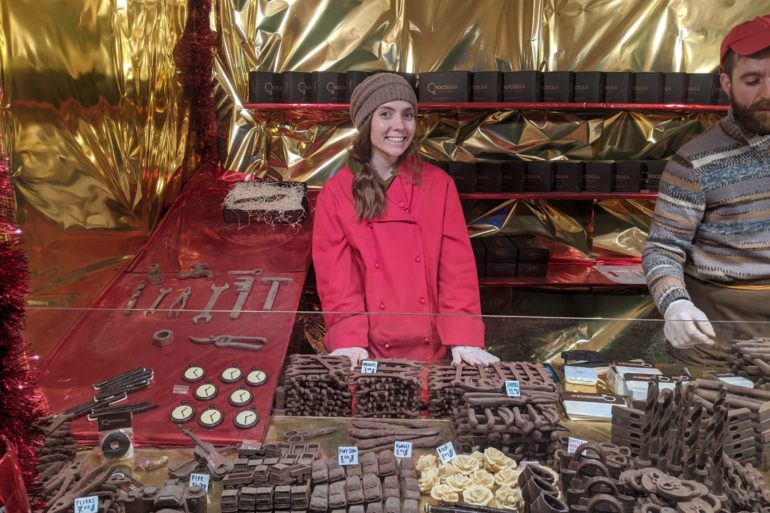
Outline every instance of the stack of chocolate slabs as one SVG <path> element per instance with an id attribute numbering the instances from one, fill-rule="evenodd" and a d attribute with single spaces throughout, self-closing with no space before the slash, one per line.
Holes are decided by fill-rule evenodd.
<path id="1" fill-rule="evenodd" d="M 356 389 L 355 394 L 357 407 L 355 416 L 368 417 L 393 418 L 418 418 L 422 409 L 420 376 L 421 366 L 405 360 L 382 359 L 377 361 L 377 371 L 373 373 L 355 373 L 353 379 Z"/>

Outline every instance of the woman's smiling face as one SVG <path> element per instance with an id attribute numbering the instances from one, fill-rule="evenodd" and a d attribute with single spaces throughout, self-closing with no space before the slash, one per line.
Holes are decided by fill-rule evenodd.
<path id="1" fill-rule="evenodd" d="M 378 107 L 372 115 L 370 137 L 373 153 L 384 161 L 392 164 L 408 149 L 413 139 L 416 129 L 416 123 L 415 110 L 411 103 L 401 100 L 396 100 L 384 104 Z"/>

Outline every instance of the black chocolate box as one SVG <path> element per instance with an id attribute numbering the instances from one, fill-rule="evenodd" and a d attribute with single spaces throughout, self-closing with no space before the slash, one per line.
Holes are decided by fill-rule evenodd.
<path id="1" fill-rule="evenodd" d="M 550 256 L 550 250 L 543 245 L 536 237 L 526 236 L 509 237 L 518 249 L 518 262 L 521 263 L 525 262 L 530 263 L 547 263 Z"/>
<path id="2" fill-rule="evenodd" d="M 249 72 L 249 103 L 281 103 L 283 96 L 282 75 L 279 73 L 259 71 Z"/>
<path id="3" fill-rule="evenodd" d="M 636 193 L 640 192 L 642 164 L 641 161 L 632 160 L 615 161 L 615 167 L 614 184 L 613 188 L 614 192 Z"/>
<path id="4" fill-rule="evenodd" d="M 532 161 L 527 163 L 525 174 L 524 187 L 525 192 L 549 192 L 553 191 L 553 167 L 551 161 Z"/>
<path id="5" fill-rule="evenodd" d="M 718 79 L 718 75 L 711 73 L 692 73 L 688 75 L 687 97 L 686 98 L 688 104 L 700 104 L 704 105 L 716 103 L 718 96 L 718 91 L 717 87 L 719 83 Z"/>
<path id="6" fill-rule="evenodd" d="M 347 100 L 347 81 L 345 72 L 320 71 L 312 73 L 313 79 L 313 84 L 316 96 L 317 103 L 345 103 Z"/>
<path id="7" fill-rule="evenodd" d="M 582 161 L 556 161 L 554 175 L 554 191 L 561 192 L 580 192 L 582 183 L 583 165 Z"/>
<path id="8" fill-rule="evenodd" d="M 450 162 L 448 166 L 447 171 L 454 181 L 458 192 L 461 193 L 471 193 L 476 192 L 476 167 L 475 163 L 461 162 Z"/>
<path id="9" fill-rule="evenodd" d="M 486 264 L 486 278 L 509 278 L 517 276 L 517 264 L 515 263 L 492 262 Z"/>
<path id="10" fill-rule="evenodd" d="M 408 82 L 417 95 L 417 76 L 415 73 L 403 72 L 395 72 L 403 78 Z"/>
<path id="11" fill-rule="evenodd" d="M 346 74 L 346 100 L 349 104 L 352 93 L 357 86 L 362 82 L 369 76 L 369 72 L 363 71 L 347 71 Z"/>
<path id="12" fill-rule="evenodd" d="M 517 265 L 517 276 L 522 277 L 533 277 L 546 276 L 548 269 L 548 264 L 543 262 L 519 262 Z"/>
<path id="13" fill-rule="evenodd" d="M 659 72 L 638 72 L 634 73 L 633 98 L 633 103 L 652 104 L 660 103 L 662 95 L 663 83 L 663 74 Z"/>
<path id="14" fill-rule="evenodd" d="M 485 263 L 486 259 L 486 247 L 481 239 L 473 238 L 471 241 L 471 245 L 476 263 L 477 265 Z"/>
<path id="15" fill-rule="evenodd" d="M 633 79 L 633 74 L 629 72 L 607 72 L 605 75 L 604 103 L 630 103 L 632 99 Z"/>
<path id="16" fill-rule="evenodd" d="M 518 250 L 516 246 L 508 237 L 503 235 L 503 236 L 488 237 L 481 239 L 484 243 L 486 250 L 486 262 L 487 264 L 495 262 L 510 263 L 515 263 L 517 260 Z"/>
<path id="17" fill-rule="evenodd" d="M 503 73 L 503 85 L 502 98 L 504 102 L 537 102 L 542 101 L 542 73 L 535 71 L 517 71 Z"/>
<path id="18" fill-rule="evenodd" d="M 603 72 L 575 72 L 573 101 L 577 103 L 600 103 L 604 101 L 604 88 L 605 78 Z"/>
<path id="19" fill-rule="evenodd" d="M 476 162 L 476 192 L 495 193 L 501 192 L 502 180 L 502 162 Z"/>
<path id="20" fill-rule="evenodd" d="M 502 163 L 501 190 L 503 192 L 524 192 L 524 178 L 526 170 L 526 162 L 519 160 L 511 160 Z"/>
<path id="21" fill-rule="evenodd" d="M 666 160 L 653 160 L 649 161 L 644 161 L 643 164 L 642 179 L 640 188 L 642 192 L 657 192 L 661 176 L 668 161 Z"/>
<path id="22" fill-rule="evenodd" d="M 282 72 L 283 86 L 283 103 L 310 103 L 314 101 L 315 95 L 313 94 L 312 77 L 310 73 L 292 71 Z"/>
<path id="23" fill-rule="evenodd" d="M 469 101 L 471 88 L 471 76 L 469 72 L 459 71 L 452 71 L 450 72 L 436 72 L 420 73 L 419 78 L 418 97 L 420 102 L 434 102 L 463 103 Z"/>
<path id="24" fill-rule="evenodd" d="M 473 72 L 472 77 L 472 96 L 471 100 L 474 102 L 501 102 L 502 73 L 494 71 L 488 71 L 486 72 Z"/>
<path id="25" fill-rule="evenodd" d="M 670 72 L 664 74 L 664 86 L 662 99 L 664 103 L 671 103 L 680 104 L 685 103 L 686 98 L 687 78 L 687 74 L 679 72 Z"/>
<path id="26" fill-rule="evenodd" d="M 585 192 L 600 193 L 610 193 L 612 190 L 614 163 L 610 161 L 596 160 L 598 161 L 585 161 L 584 170 L 583 180 L 584 178 L 583 189 Z"/>
<path id="27" fill-rule="evenodd" d="M 543 73 L 543 102 L 572 102 L 574 91 L 574 73 L 570 71 L 553 71 Z"/>

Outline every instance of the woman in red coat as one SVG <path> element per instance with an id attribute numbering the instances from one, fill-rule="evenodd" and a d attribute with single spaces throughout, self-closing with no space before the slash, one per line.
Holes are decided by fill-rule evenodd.
<path id="1" fill-rule="evenodd" d="M 454 363 L 489 364 L 499 360 L 484 350 L 484 328 L 480 313 L 479 291 L 475 263 L 459 198 L 453 180 L 442 170 L 419 159 L 413 140 L 416 127 L 417 99 L 409 82 L 394 73 L 379 73 L 368 78 L 353 91 L 350 108 L 352 121 L 358 130 L 348 165 L 328 180 L 318 198 L 315 214 L 313 236 L 313 258 L 327 331 L 324 342 L 332 354 L 349 356 L 354 366 L 364 358 L 405 358 L 415 360 L 434 360 L 446 358 L 450 346 Z"/>

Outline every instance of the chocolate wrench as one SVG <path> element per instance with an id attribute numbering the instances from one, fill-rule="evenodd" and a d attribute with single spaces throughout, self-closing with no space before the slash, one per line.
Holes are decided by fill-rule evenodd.
<path id="1" fill-rule="evenodd" d="M 220 295 L 229 288 L 229 284 L 225 283 L 224 285 L 220 286 L 213 284 L 211 286 L 212 293 L 207 304 L 201 312 L 192 318 L 192 322 L 197 325 L 200 320 L 204 320 L 207 323 L 211 321 L 212 317 L 210 313 L 217 301 Z"/>

